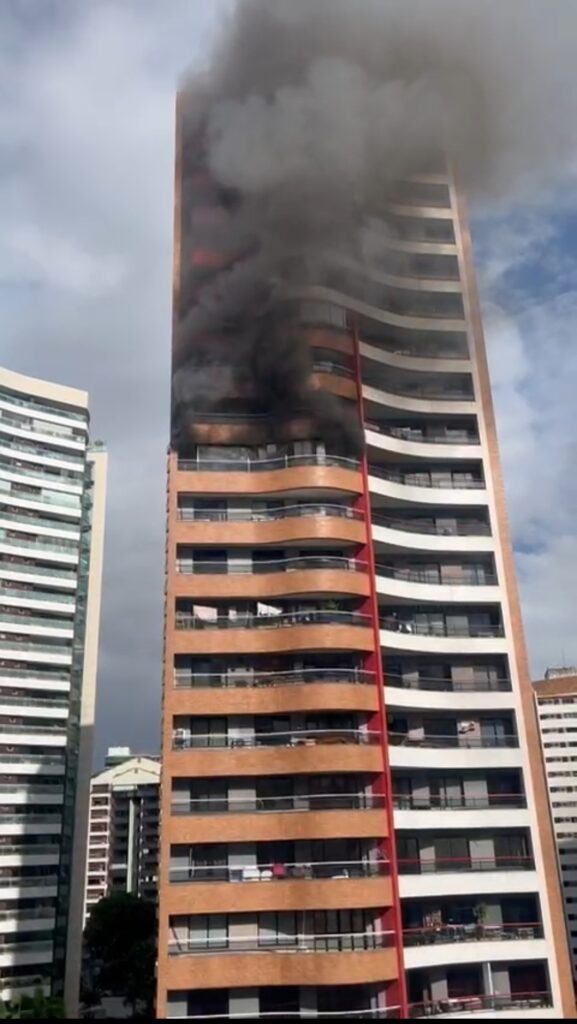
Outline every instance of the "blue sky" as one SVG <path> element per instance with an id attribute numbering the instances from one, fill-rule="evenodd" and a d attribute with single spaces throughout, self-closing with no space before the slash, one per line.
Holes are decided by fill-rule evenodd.
<path id="1" fill-rule="evenodd" d="M 94 437 L 108 441 L 110 461 L 106 562 L 97 723 L 99 751 L 108 743 L 155 749 L 158 743 L 162 612 L 165 448 L 168 435 L 168 375 L 171 259 L 174 89 L 184 67 L 204 60 L 224 4 L 149 0 L 5 0 L 0 7 L 0 304 L 2 316 L 2 364 L 91 391 Z M 551 664 L 577 660 L 574 601 L 577 566 L 577 423 L 573 412 L 577 387 L 577 283 L 575 185 L 570 176 L 558 180 L 554 191 L 523 205 L 475 208 L 473 225 L 511 522 L 514 533 L 526 631 L 534 674 Z"/>

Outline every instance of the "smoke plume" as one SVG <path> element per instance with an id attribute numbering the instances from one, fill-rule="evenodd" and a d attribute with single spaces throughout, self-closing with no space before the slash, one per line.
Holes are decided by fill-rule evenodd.
<path id="1" fill-rule="evenodd" d="M 337 0 L 238 0 L 219 40 L 207 72 L 184 84 L 181 107 L 183 123 L 182 274 L 174 341 L 174 433 L 180 446 L 193 436 L 197 413 L 241 409 L 268 416 L 279 433 L 298 415 L 314 422 L 317 433 L 341 451 L 358 449 L 361 435 L 353 415 L 338 398 L 310 388 L 312 360 L 291 296 L 306 295 L 307 286 L 327 283 L 332 268 L 360 265 L 368 274 L 386 268 L 387 241 L 399 231 L 388 207 L 399 180 L 450 161 L 470 192 L 489 202 L 545 185 L 574 157 L 575 97 L 564 88 L 555 68 L 572 61 L 572 36 L 563 34 L 563 18 L 573 0 Z M 542 24 L 557 26 L 544 34 Z"/>

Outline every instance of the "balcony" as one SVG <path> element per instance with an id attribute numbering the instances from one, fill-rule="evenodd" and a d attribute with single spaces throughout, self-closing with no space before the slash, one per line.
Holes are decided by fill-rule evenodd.
<path id="1" fill-rule="evenodd" d="M 209 936 L 197 939 L 192 937 L 169 943 L 168 950 L 170 956 L 191 956 L 215 953 L 268 953 L 272 951 L 299 953 L 319 953 L 359 952 L 380 950 L 393 945 L 394 932 L 376 931 L 315 933 L 288 935 L 256 935 L 236 938 L 230 935 L 213 939 Z"/>
<path id="2" fill-rule="evenodd" d="M 493 571 L 480 564 L 454 566 L 450 562 L 423 566 L 418 563 L 412 565 L 377 562 L 375 567 L 378 593 L 392 597 L 417 601 L 458 602 L 494 602 L 496 598 L 495 589 L 498 585 L 497 577 Z"/>
<path id="3" fill-rule="evenodd" d="M 304 541 L 363 544 L 367 538 L 363 515 L 346 505 L 333 502 L 308 502 L 302 505 L 290 504 L 265 509 L 248 507 L 237 509 L 222 508 L 207 509 L 182 506 L 177 509 L 179 524 L 176 531 L 177 541 L 218 546 L 240 546 L 274 544 L 294 544 Z"/>
<path id="4" fill-rule="evenodd" d="M 424 859 L 416 858 L 399 858 L 398 863 L 399 873 L 403 875 L 419 875 L 465 873 L 476 872 L 527 872 L 535 870 L 535 862 L 531 855 L 515 855 L 484 857 L 469 857 Z"/>
<path id="5" fill-rule="evenodd" d="M 488 1016 L 493 1016 L 510 1011 L 530 1011 L 534 1012 L 553 1007 L 553 1001 L 550 992 L 512 993 L 508 995 L 487 995 L 483 994 L 452 997 L 446 999 L 410 1004 L 409 1009 L 409 1017 L 414 1018 L 425 1017 L 433 1015 L 444 1015 L 455 1014 L 459 1016 L 475 1013 Z"/>
<path id="6" fill-rule="evenodd" d="M 382 526 L 391 530 L 415 534 L 435 536 L 446 538 L 461 537 L 491 537 L 491 530 L 489 523 L 472 519 L 457 519 L 450 524 L 443 522 L 436 522 L 428 518 L 416 519 L 409 519 L 387 515 L 376 512 L 372 516 L 372 523 L 377 526 Z"/>
<path id="7" fill-rule="evenodd" d="M 409 674 L 405 675 L 395 672 L 389 672 L 385 665 L 384 669 L 385 683 L 390 686 L 411 690 L 419 690 L 432 692 L 457 693 L 496 693 L 511 692 L 512 687 L 510 677 L 488 676 L 484 678 L 452 679 L 446 676 L 430 676 L 418 674 Z"/>
<path id="8" fill-rule="evenodd" d="M 276 521 L 288 518 L 341 518 L 362 521 L 363 517 L 361 512 L 345 505 L 333 503 L 316 503 L 312 503 L 280 505 L 276 508 L 258 509 L 224 509 L 218 508 L 210 509 L 179 506 L 177 513 L 178 519 L 183 521 L 204 522 L 267 522 Z"/>
<path id="9" fill-rule="evenodd" d="M 438 490 L 473 491 L 485 490 L 485 483 L 481 477 L 475 477 L 469 474 L 459 474 L 449 471 L 442 473 L 409 470 L 405 471 L 393 470 L 385 466 L 374 463 L 369 463 L 368 468 L 369 475 L 403 486 Z"/>
<path id="10" fill-rule="evenodd" d="M 506 810 L 516 808 L 527 808 L 526 795 L 519 793 L 509 793 L 497 792 L 478 797 L 469 797 L 464 794 L 455 797 L 430 795 L 421 797 L 405 794 L 395 794 L 393 798 L 395 810 L 435 811 L 444 810 L 452 811 L 457 810 L 480 810 L 495 809 Z"/>
<path id="11" fill-rule="evenodd" d="M 403 932 L 404 947 L 419 947 L 440 944 L 470 942 L 505 942 L 517 940 L 525 940 L 542 939 L 544 935 L 543 925 L 537 921 L 526 923 L 503 923 L 498 925 L 476 924 L 465 925 L 461 924 L 449 924 L 432 927 L 425 927 L 408 929 Z M 506 950 L 511 956 L 515 956 L 514 950 Z"/>
<path id="12" fill-rule="evenodd" d="M 226 561 L 206 561 L 177 557 L 176 569 L 179 576 L 195 576 L 194 593 L 195 598 L 210 597 L 216 594 L 219 598 L 236 597 L 254 598 L 272 596 L 286 597 L 302 594 L 324 594 L 368 596 L 367 564 L 357 559 L 327 554 L 323 556 L 306 556 L 291 558 L 261 560 L 252 556 L 244 565 Z M 186 597 L 190 589 L 190 582 L 178 578 L 175 585 L 176 593 Z"/>
<path id="13" fill-rule="evenodd" d="M 308 729 L 304 728 L 286 732 L 256 732 L 251 735 L 233 736 L 227 733 L 203 735 L 183 734 L 183 730 L 173 731 L 172 750 L 205 749 L 217 751 L 224 749 L 236 749 L 258 747 L 276 747 L 298 748 L 322 745 L 359 745 L 378 744 L 380 740 L 380 732 L 361 729 L 331 728 L 324 729 Z M 0 724 L 0 734 L 2 729 Z"/>
<path id="14" fill-rule="evenodd" d="M 170 867 L 169 878 L 171 883 L 244 882 L 271 882 L 275 883 L 290 880 L 305 881 L 335 879 L 359 879 L 374 878 L 389 874 L 389 864 L 383 860 L 340 860 L 336 861 L 303 862 L 274 864 L 269 866 L 248 865 L 232 867 L 226 864 L 214 865 L 195 865 L 187 868 L 177 867 Z"/>
<path id="15" fill-rule="evenodd" d="M 192 798 L 187 801 L 173 801 L 170 812 L 174 815 L 206 815 L 305 812 L 313 811 L 317 813 L 336 810 L 372 810 L 385 808 L 385 800 L 382 795 L 369 792 L 363 793 L 307 794 L 293 794 L 289 795 L 244 797 L 227 796 L 211 798 L 202 797 Z"/>
<path id="16" fill-rule="evenodd" d="M 178 459 L 178 470 L 186 472 L 244 473 L 265 472 L 306 467 L 334 467 L 358 472 L 360 467 L 358 460 L 341 456 L 323 453 L 310 453 L 312 454 L 278 456 L 270 458 L 262 458 L 250 457 L 242 459 L 209 459 L 201 457 L 194 459 Z"/>
<path id="17" fill-rule="evenodd" d="M 472 623 L 461 625 L 445 620 L 417 621 L 408 617 L 403 618 L 393 615 L 388 615 L 381 618 L 380 623 L 382 629 L 392 632 L 423 636 L 461 638 L 499 638 L 504 636 L 503 625 L 490 623 L 479 625 Z"/>
<path id="18" fill-rule="evenodd" d="M 375 673 L 358 668 L 309 668 L 297 670 L 288 670 L 276 672 L 254 672 L 249 670 L 245 673 L 235 670 L 217 673 L 195 673 L 185 669 L 176 669 L 174 679 L 176 688 L 196 688 L 253 689 L 322 684 L 337 684 L 372 686 L 375 681 Z"/>
<path id="19" fill-rule="evenodd" d="M 463 431 L 441 431 L 429 432 L 415 427 L 401 427 L 390 424 L 386 421 L 369 418 L 365 418 L 365 426 L 369 429 L 403 442 L 430 445 L 463 446 L 479 446 L 481 442 L 477 435 Z"/>
<path id="20" fill-rule="evenodd" d="M 467 736 L 467 734 L 439 735 L 430 734 L 416 737 L 410 733 L 389 732 L 388 741 L 390 746 L 405 746 L 421 748 L 442 749 L 486 749 L 519 748 L 519 741 L 516 735 Z"/>
<path id="21" fill-rule="evenodd" d="M 307 556 L 270 560 L 256 560 L 252 559 L 246 564 L 234 564 L 224 560 L 220 562 L 213 561 L 191 560 L 184 558 L 177 558 L 177 572 L 190 575 L 212 575 L 247 576 L 276 573 L 287 573 L 304 570 L 313 571 L 322 571 L 326 569 L 350 572 L 367 572 L 367 563 L 357 559 L 327 554 L 322 556 Z"/>

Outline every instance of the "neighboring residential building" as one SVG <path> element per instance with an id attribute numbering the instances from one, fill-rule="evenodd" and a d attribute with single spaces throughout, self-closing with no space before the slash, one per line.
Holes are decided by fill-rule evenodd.
<path id="1" fill-rule="evenodd" d="M 85 923 L 93 906 L 103 897 L 118 892 L 129 892 L 153 901 L 157 899 L 158 865 L 159 793 L 160 767 L 158 760 L 148 756 L 131 755 L 130 748 L 110 748 L 105 762 L 109 767 L 94 776 L 91 783 L 85 911 Z"/>
<path id="2" fill-rule="evenodd" d="M 548 669 L 544 679 L 534 683 L 544 763 L 547 780 L 552 821 L 557 847 L 569 942 L 575 979 L 577 979 L 577 667 Z"/>
<path id="3" fill-rule="evenodd" d="M 55 994 L 65 994 L 68 1011 L 74 1013 L 78 994 L 88 807 L 101 591 L 106 459 L 102 445 L 90 446 L 87 393 L 0 369 L 0 789 L 4 795 L 0 816 L 0 987 L 3 1000 L 35 989 L 39 984 Z"/>
<path id="4" fill-rule="evenodd" d="M 453 1012 L 557 1018 L 573 1007 L 571 976 L 538 741 L 503 494 L 491 395 L 463 197 L 450 176 L 436 172 L 406 180 L 391 213 L 397 234 L 385 236 L 393 267 L 365 297 L 362 266 L 292 300 L 316 368 L 316 384 L 348 402 L 364 429 L 365 452 L 358 460 L 297 424 L 285 444 L 237 405 L 204 413 L 200 402 L 169 452 L 157 1015 L 175 1018 L 324 1015 L 403 1017 Z M 178 293 L 186 274 L 187 299 L 222 265 L 223 222 L 242 200 L 219 188 L 202 165 L 202 147 L 183 146 L 179 122 L 177 145 L 175 324 L 183 315 Z M 208 331 L 199 316 L 199 380 L 205 380 Z M 221 360 L 227 338 L 234 352 L 234 323 L 214 337 Z"/>

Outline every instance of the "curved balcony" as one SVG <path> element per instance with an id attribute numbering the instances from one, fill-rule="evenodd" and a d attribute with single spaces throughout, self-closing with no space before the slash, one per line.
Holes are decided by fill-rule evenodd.
<path id="1" fill-rule="evenodd" d="M 387 390 L 367 383 L 363 383 L 362 392 L 365 403 L 372 403 L 396 410 L 434 415 L 471 415 L 475 413 L 476 407 L 474 395 L 465 391 L 456 391 L 449 392 L 440 390 L 436 392 L 432 389 L 390 390 L 390 386 Z"/>
<path id="2" fill-rule="evenodd" d="M 243 565 L 177 559 L 177 575 L 174 588 L 176 595 L 189 596 L 192 592 L 196 599 L 206 597 L 254 599 L 268 597 L 288 597 L 302 595 L 328 594 L 354 596 L 369 596 L 369 582 L 367 574 L 367 563 L 354 558 L 327 555 L 323 556 L 305 556 L 300 557 L 251 562 Z"/>
<path id="3" fill-rule="evenodd" d="M 487 503 L 487 493 L 484 481 L 479 477 L 468 476 L 448 473 L 442 476 L 425 471 L 404 472 L 390 469 L 371 461 L 368 466 L 369 488 L 375 494 L 399 503 L 406 502 L 412 504 L 427 504 L 439 506 L 477 506 Z"/>
<path id="4" fill-rule="evenodd" d="M 244 460 L 230 459 L 178 459 L 179 490 L 189 490 L 199 494 L 280 494 L 290 492 L 308 492 L 321 489 L 327 494 L 358 494 L 362 492 L 362 481 L 358 460 L 320 453 L 306 455 L 285 456 L 265 459 L 249 458 Z M 226 475 L 226 488 L 223 488 L 222 478 Z"/>
<path id="5" fill-rule="evenodd" d="M 241 738 L 233 738 L 228 735 L 196 736 L 192 737 L 173 735 L 172 754 L 168 759 L 173 775 L 188 774 L 197 777 L 214 777 L 238 774 L 255 776 L 284 774 L 295 775 L 317 772 L 353 772 L 374 773 L 382 770 L 382 753 L 379 733 L 360 730 L 327 729 L 323 730 L 302 730 L 285 733 L 255 734 Z"/>
<path id="6" fill-rule="evenodd" d="M 192 508 L 179 508 L 177 514 L 179 522 L 175 532 L 177 542 L 219 546 L 228 545 L 248 546 L 313 541 L 318 542 L 327 541 L 363 544 L 366 538 L 366 531 L 362 513 L 347 506 L 325 502 L 310 503 L 304 504 L 282 505 L 275 509 L 260 510 L 196 510 Z"/>
<path id="7" fill-rule="evenodd" d="M 398 975 L 397 951 L 386 944 L 357 950 L 351 945 L 326 952 L 309 944 L 305 945 L 281 948 L 263 947 L 258 954 L 250 945 L 238 946 L 232 955 L 225 951 L 214 949 L 203 955 L 187 951 L 181 956 L 174 948 L 163 965 L 163 977 L 167 990 L 187 990 L 228 987 L 232 988 L 255 987 L 277 982 L 280 976 L 284 985 L 293 986 L 334 985 L 336 977 L 343 984 L 367 984 L 394 980 Z"/>
<path id="8" fill-rule="evenodd" d="M 467 350 L 460 352 L 453 349 L 426 347 L 409 347 L 403 344 L 392 340 L 387 344 L 391 347 L 379 346 L 364 341 L 360 342 L 359 349 L 363 361 L 368 360 L 382 365 L 414 372 L 449 373 L 463 373 L 470 361 L 470 356 Z M 371 377 L 370 368 L 367 368 L 367 380 Z"/>
<path id="9" fill-rule="evenodd" d="M 305 300 L 316 300 L 339 306 L 377 322 L 408 330 L 428 330 L 432 332 L 464 332 L 464 321 L 462 317 L 441 316 L 413 313 L 404 310 L 397 312 L 374 305 L 337 288 L 320 285 L 315 285 L 300 289 L 290 297 Z M 403 251 L 420 252 L 425 250 L 412 248 L 423 243 L 402 242 L 395 240 L 394 248 L 402 247 Z M 442 251 L 437 244 L 424 243 L 428 245 L 433 244 L 432 252 Z M 450 253 L 456 253 L 456 247 L 452 243 Z M 411 245 L 411 249 L 405 249 L 406 244 Z"/>
<path id="10" fill-rule="evenodd" d="M 379 562 L 376 566 L 376 585 L 378 593 L 403 600 L 420 602 L 433 601 L 437 603 L 495 603 L 498 599 L 498 585 L 497 578 L 494 574 L 473 568 L 462 569 L 451 576 L 448 570 L 441 565 L 438 570 L 426 569 L 407 569 Z"/>
<path id="11" fill-rule="evenodd" d="M 170 943 L 168 949 L 169 955 L 180 956 L 201 956 L 217 952 L 234 954 L 248 951 L 265 955 L 272 949 L 283 951 L 305 952 L 309 953 L 324 952 L 330 953 L 352 951 L 370 951 L 386 948 L 392 945 L 394 935 L 392 931 L 376 931 L 370 931 L 341 933 L 337 932 L 288 935 L 249 935 L 237 938 L 229 935 L 214 940 L 209 936 L 197 939 L 193 937 Z"/>
<path id="12" fill-rule="evenodd" d="M 514 698 L 510 679 L 501 678 L 488 678 L 484 680 L 468 680 L 464 681 L 450 680 L 445 677 L 434 677 L 406 678 L 397 674 L 388 674 L 385 668 L 386 702 L 388 707 L 421 710 L 479 711 L 486 707 L 488 693 L 492 709 L 509 709 L 514 706 Z"/>
<path id="13" fill-rule="evenodd" d="M 170 886 L 164 902 L 167 913 L 227 913 L 233 905 L 236 912 L 279 910 L 349 909 L 390 906 L 392 901 L 392 890 L 386 862 L 343 862 L 289 863 L 265 867 L 254 865 L 231 867 L 224 865 L 195 868 L 174 868 L 169 871 Z"/>
<path id="14" fill-rule="evenodd" d="M 454 769 L 475 767 L 480 768 L 497 768 L 522 767 L 522 762 L 518 737 L 514 735 L 483 737 L 464 734 L 445 736 L 426 735 L 414 739 L 410 733 L 390 733 L 388 738 L 391 767 L 421 768 L 425 769 L 436 766 Z M 474 759 L 470 756 L 474 750 Z"/>
<path id="15" fill-rule="evenodd" d="M 445 622 L 422 623 L 408 618 L 403 620 L 389 615 L 382 618 L 380 624 L 380 635 L 381 645 L 384 649 L 425 653 L 448 654 L 473 654 L 477 653 L 506 654 L 508 647 L 502 625 L 465 626 L 461 627 Z"/>
<path id="16" fill-rule="evenodd" d="M 543 923 L 530 921 L 526 923 L 506 923 L 491 925 L 481 923 L 463 924 L 448 924 L 431 927 L 425 926 L 403 930 L 403 941 L 405 948 L 424 947 L 434 945 L 467 942 L 507 942 L 517 940 L 527 940 L 542 939 L 544 935 Z M 516 950 L 512 955 L 511 950 L 506 950 L 509 956 L 514 955 L 517 960 Z M 479 956 L 478 950 L 475 955 Z"/>
<path id="17" fill-rule="evenodd" d="M 542 1011 L 553 1008 L 553 1000 L 550 992 L 537 992 L 539 991 L 507 995 L 487 995 L 483 993 L 476 995 L 458 997 L 412 1004 L 409 1007 L 409 1018 L 435 1016 L 455 1015 L 461 1017 L 470 1014 L 476 1014 L 482 1017 L 497 1017 L 503 1014 L 512 1017 L 521 1011 L 524 1018 L 529 1015 L 542 1020 Z"/>
<path id="18" fill-rule="evenodd" d="M 321 709 L 376 712 L 378 708 L 378 695 L 375 683 L 375 674 L 361 669 L 311 668 L 278 672 L 232 673 L 192 673 L 185 669 L 175 671 L 174 684 L 175 690 L 164 695 L 173 714 L 259 714 L 308 711 Z"/>
<path id="19" fill-rule="evenodd" d="M 314 360 L 312 368 L 313 372 L 312 381 L 313 387 L 324 389 L 347 399 L 356 400 L 358 395 L 356 375 L 354 370 L 336 361 L 326 359 L 324 360 Z"/>
<path id="20" fill-rule="evenodd" d="M 534 861 L 531 856 L 510 856 L 422 859 L 401 858 L 398 862 L 400 895 L 403 899 L 415 899 L 439 897 L 525 893 L 537 891 L 539 887 Z"/>
<path id="21" fill-rule="evenodd" d="M 464 518 L 457 519 L 452 525 L 434 522 L 431 518 L 423 518 L 421 522 L 417 519 L 374 512 L 372 516 L 372 535 L 375 542 L 385 545 L 392 550 L 420 550 L 445 552 L 477 552 L 492 551 L 494 547 L 490 525 L 484 521 Z"/>
<path id="22" fill-rule="evenodd" d="M 414 458 L 459 460 L 483 457 L 479 439 L 475 437 L 455 440 L 439 433 L 435 436 L 427 436 L 417 439 L 418 432 L 413 430 L 414 437 L 406 436 L 409 432 L 366 417 L 365 422 L 365 434 L 367 445 L 382 450 Z"/>
<path id="23" fill-rule="evenodd" d="M 522 794 L 512 794 L 497 793 L 475 798 L 464 795 L 454 798 L 416 797 L 402 794 L 394 796 L 395 822 L 395 829 L 405 829 L 415 832 L 430 829 L 441 831 L 445 829 L 457 829 L 468 834 L 470 830 L 479 829 L 526 828 L 530 826 L 530 820 L 526 799 Z"/>
<path id="24" fill-rule="evenodd" d="M 335 610 L 311 609 L 272 615 L 248 616 L 236 619 L 221 618 L 210 621 L 190 615 L 177 616 L 174 653 L 188 654 L 193 646 L 195 653 L 218 654 L 226 652 L 245 654 L 320 649 L 372 651 L 374 642 L 370 616 L 360 613 Z M 194 643 L 186 637 L 194 631 Z"/>

